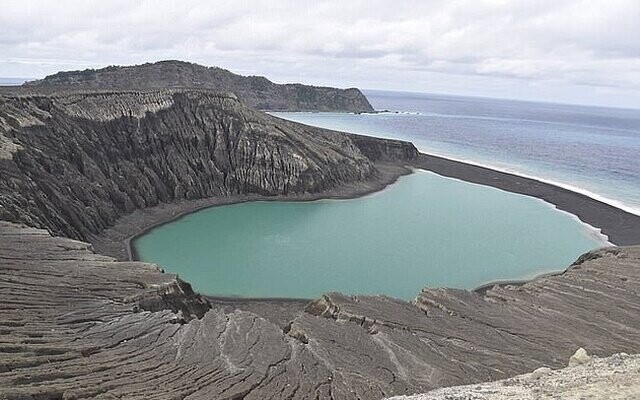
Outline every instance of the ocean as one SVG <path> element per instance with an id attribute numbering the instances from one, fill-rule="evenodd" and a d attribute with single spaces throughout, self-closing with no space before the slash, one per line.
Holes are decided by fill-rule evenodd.
<path id="1" fill-rule="evenodd" d="M 367 135 L 412 141 L 421 151 L 542 180 L 589 196 L 636 214 L 640 214 L 640 110 L 581 106 L 470 97 L 368 90 L 364 92 L 375 109 L 391 111 L 375 114 L 312 113 L 271 113 L 277 116 L 306 124 Z"/>

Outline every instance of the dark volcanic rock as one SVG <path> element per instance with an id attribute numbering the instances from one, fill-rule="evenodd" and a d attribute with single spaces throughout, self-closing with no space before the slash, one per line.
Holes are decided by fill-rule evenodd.
<path id="1" fill-rule="evenodd" d="M 350 138 L 354 143 L 366 157 L 373 161 L 388 161 L 397 163 L 398 161 L 413 160 L 417 159 L 418 155 L 417 149 L 412 143 L 398 140 L 391 140 L 353 134 Z"/>
<path id="2" fill-rule="evenodd" d="M 25 399 L 125 398 L 130 399 L 306 399 L 310 398 L 373 399 L 399 394 L 421 392 L 441 386 L 465 384 L 508 377 L 543 366 L 562 367 L 579 346 L 600 357 L 619 352 L 637 353 L 640 341 L 640 247 L 604 249 L 592 253 L 561 275 L 536 279 L 522 286 L 496 286 L 483 294 L 451 289 L 425 289 L 414 304 L 379 296 L 326 295 L 296 313 L 292 307 L 269 319 L 267 307 L 243 310 L 208 303 L 185 288 L 175 276 L 161 273 L 156 266 L 138 262 L 119 262 L 93 253 L 86 243 L 50 236 L 47 232 L 0 221 L 0 398 Z M 281 317 L 290 314 L 292 321 L 282 330 Z"/>
<path id="3" fill-rule="evenodd" d="M 243 76 L 234 74 L 221 68 L 204 66 L 180 61 L 163 61 L 133 66 L 113 66 L 96 70 L 58 72 L 43 79 L 26 83 L 25 87 L 41 89 L 100 89 L 115 90 L 181 88 L 203 88 L 235 93 L 245 104 L 258 109 L 288 111 L 324 111 L 369 112 L 374 111 L 365 96 L 356 88 L 342 89 L 294 84 L 276 84 L 261 76 Z"/>
<path id="4" fill-rule="evenodd" d="M 0 96 L 0 218 L 32 226 L 0 221 L 0 398 L 15 399 L 137 398 L 142 399 L 305 399 L 310 398 L 369 399 L 508 377 L 543 366 L 561 367 L 579 346 L 596 355 L 640 352 L 640 247 L 602 249 L 583 256 L 563 274 L 536 279 L 523 285 L 499 285 L 476 292 L 448 289 L 424 289 L 412 304 L 382 296 L 350 296 L 330 293 L 308 304 L 207 299 L 193 292 L 189 284 L 147 262 L 121 262 L 93 252 L 90 244 L 49 234 L 35 226 L 71 237 L 88 238 L 142 211 L 195 201 L 244 195 L 281 196 L 329 193 L 342 185 L 354 186 L 375 180 L 390 166 L 416 160 L 417 152 L 411 144 L 333 132 L 284 121 L 247 108 L 235 96 L 195 89 L 158 90 Z"/>
<path id="5" fill-rule="evenodd" d="M 183 199 L 193 199 L 248 193 L 275 195 L 318 193 L 343 185 L 376 178 L 376 168 L 360 149 L 368 153 L 375 147 L 377 159 L 380 148 L 389 147 L 396 156 L 398 146 L 405 157 L 414 157 L 418 153 L 411 144 L 400 142 L 387 142 L 376 139 L 357 138 L 357 146 L 349 135 L 310 127 L 282 120 L 245 107 L 234 96 L 194 90 L 162 90 L 146 92 L 99 92 L 46 96 L 0 96 L 0 219 L 21 222 L 70 237 L 84 239 L 109 227 L 120 217 L 134 210 Z"/>

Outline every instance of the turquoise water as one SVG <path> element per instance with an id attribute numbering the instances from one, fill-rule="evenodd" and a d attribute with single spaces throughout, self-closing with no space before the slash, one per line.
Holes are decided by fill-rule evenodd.
<path id="1" fill-rule="evenodd" d="M 539 200 L 420 171 L 403 178 L 385 190 L 362 198 L 347 200 L 324 200 L 308 202 L 253 202 L 205 209 L 162 226 L 139 238 L 134 244 L 142 260 L 157 263 L 192 283 L 199 292 L 214 295 L 258 297 L 292 297 L 313 298 L 331 290 L 351 294 L 384 294 L 405 299 L 413 299 L 423 286 L 469 288 L 494 280 L 529 278 L 541 273 L 566 267 L 581 254 L 603 244 L 603 240 L 572 216 L 558 211 Z"/>

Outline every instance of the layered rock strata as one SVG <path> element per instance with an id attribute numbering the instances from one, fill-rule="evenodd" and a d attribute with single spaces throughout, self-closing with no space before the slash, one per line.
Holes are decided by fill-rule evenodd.
<path id="1" fill-rule="evenodd" d="M 100 89 L 115 90 L 184 88 L 204 88 L 218 91 L 235 93 L 243 103 L 256 109 L 286 111 L 328 111 L 351 112 L 374 112 L 373 108 L 359 89 L 354 88 L 342 89 L 295 84 L 276 84 L 262 76 L 241 76 L 221 68 L 204 66 L 186 62 L 171 60 L 132 66 L 113 66 L 96 70 L 58 72 L 41 80 L 25 83 L 25 87 L 40 90 L 54 90 Z"/>
<path id="2" fill-rule="evenodd" d="M 294 303 L 272 315 L 269 307 L 217 305 L 194 294 L 173 275 L 162 273 L 156 266 L 137 262 L 121 262 L 93 253 L 87 243 L 51 236 L 46 231 L 0 222 L 0 397 L 11 399 L 35 398 L 46 399 L 106 398 L 149 399 L 187 398 L 192 399 L 304 399 L 308 398 L 371 399 L 426 391 L 433 388 L 505 378 L 543 366 L 560 368 L 579 345 L 600 357 L 621 351 L 637 353 L 640 340 L 640 295 L 640 247 L 614 248 L 590 253 L 561 275 L 536 279 L 522 286 L 495 286 L 483 294 L 449 289 L 425 289 L 413 304 L 385 297 L 326 295 L 296 312 Z"/>

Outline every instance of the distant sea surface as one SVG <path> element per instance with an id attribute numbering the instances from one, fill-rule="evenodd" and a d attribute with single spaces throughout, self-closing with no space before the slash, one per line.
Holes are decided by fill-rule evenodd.
<path id="1" fill-rule="evenodd" d="M 25 82 L 29 80 L 33 80 L 30 78 L 16 78 L 4 77 L 0 77 L 0 86 L 16 86 L 21 85 Z"/>
<path id="2" fill-rule="evenodd" d="M 368 90 L 365 94 L 375 109 L 391 111 L 376 114 L 312 113 L 271 113 L 282 118 L 320 127 L 381 137 L 401 139 L 411 141 L 422 151 L 539 179 L 580 192 L 636 214 L 640 214 L 640 110 L 581 106 L 468 97 Z"/>

